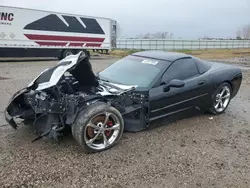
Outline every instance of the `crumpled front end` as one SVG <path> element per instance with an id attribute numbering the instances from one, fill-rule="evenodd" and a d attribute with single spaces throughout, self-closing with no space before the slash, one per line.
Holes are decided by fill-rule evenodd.
<path id="1" fill-rule="evenodd" d="M 72 124 L 77 114 L 78 107 L 79 101 L 82 101 L 85 96 L 83 93 L 78 95 L 66 94 L 62 94 L 59 98 L 57 93 L 51 88 L 47 90 L 41 91 L 34 90 L 27 88 L 23 90 L 14 95 L 5 111 L 5 119 L 12 127 L 16 129 L 17 127 L 16 119 L 23 120 L 25 124 L 31 124 L 34 131 L 39 137 L 48 136 L 46 137 L 57 139 L 57 137 L 61 135 L 61 131 L 63 131 L 66 125 Z"/>
<path id="2" fill-rule="evenodd" d="M 20 118 L 21 119 L 26 120 L 34 118 L 34 111 L 28 103 L 28 98 L 29 98 L 31 94 L 27 88 L 22 89 L 14 94 L 6 108 L 4 112 L 6 121 L 10 124 L 10 126 L 14 128 L 15 129 L 17 128 L 17 124 L 15 120 L 16 118 Z"/>
<path id="3" fill-rule="evenodd" d="M 85 92 L 78 92 L 78 88 L 79 84 L 74 84 L 80 76 L 86 77 L 86 88 L 95 85 L 97 81 L 92 71 L 89 60 L 81 53 L 78 54 L 69 56 L 62 60 L 56 65 L 53 67 L 43 71 L 25 88 L 14 94 L 5 110 L 5 119 L 13 128 L 17 129 L 17 119 L 23 120 L 25 124 L 31 124 L 37 134 L 40 135 L 52 134 L 52 138 L 57 134 L 53 134 L 63 129 L 67 123 L 69 124 L 73 122 L 77 113 L 76 109 L 79 101 L 82 101 L 83 96 L 85 96 Z M 65 76 L 65 72 L 70 72 L 75 78 L 71 76 Z M 73 70 L 77 69 L 77 71 Z"/>

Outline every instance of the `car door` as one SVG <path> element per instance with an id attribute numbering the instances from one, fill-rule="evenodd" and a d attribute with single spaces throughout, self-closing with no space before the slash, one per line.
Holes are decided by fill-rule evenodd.
<path id="1" fill-rule="evenodd" d="M 197 67 L 194 61 L 190 58 L 185 58 L 174 61 L 167 70 L 162 77 L 160 86 L 153 88 L 149 91 L 149 104 L 150 108 L 149 113 L 150 120 L 154 120 L 159 118 L 175 116 L 181 113 L 199 111 L 202 107 L 207 105 L 208 99 L 208 93 L 206 76 L 200 75 Z M 184 82 L 184 86 L 180 88 L 170 87 L 169 91 L 165 92 L 163 88 L 166 87 L 173 79 L 178 79 Z"/>

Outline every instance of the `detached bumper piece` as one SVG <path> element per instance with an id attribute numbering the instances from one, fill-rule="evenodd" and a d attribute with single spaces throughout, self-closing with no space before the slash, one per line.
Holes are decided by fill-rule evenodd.
<path id="1" fill-rule="evenodd" d="M 5 119 L 9 124 L 12 128 L 17 129 L 17 125 L 13 118 L 13 116 L 12 118 L 6 110 L 5 110 L 4 114 L 5 112 Z"/>

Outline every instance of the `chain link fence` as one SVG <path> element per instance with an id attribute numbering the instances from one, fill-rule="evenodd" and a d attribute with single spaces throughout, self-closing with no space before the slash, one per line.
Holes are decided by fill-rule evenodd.
<path id="1" fill-rule="evenodd" d="M 127 49 L 148 50 L 189 50 L 210 49 L 227 49 L 246 48 L 250 48 L 250 40 L 163 40 L 141 39 L 143 40 L 137 39 L 118 39 L 117 42 L 117 48 L 120 49 Z"/>

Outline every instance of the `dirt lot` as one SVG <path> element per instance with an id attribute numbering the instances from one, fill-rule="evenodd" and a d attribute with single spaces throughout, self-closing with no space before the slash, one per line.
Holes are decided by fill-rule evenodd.
<path id="1" fill-rule="evenodd" d="M 237 187 L 246 188 L 250 187 L 250 86 L 250 70 L 243 68 L 244 78 L 239 94 L 233 99 L 227 111 L 219 116 L 212 116 L 208 114 L 183 120 L 140 133 L 125 133 L 117 146 L 104 152 L 90 155 L 82 152 L 71 136 L 67 136 L 61 143 L 46 142 L 42 140 L 31 143 L 34 136 L 28 127 L 21 124 L 19 130 L 14 130 L 5 123 L 2 113 L 9 99 L 14 92 L 25 86 L 42 70 L 57 63 L 57 61 L 32 61 L 28 62 L 0 62 L 0 183 L 1 187 L 102 187 L 112 187 L 116 188 L 135 187 L 188 187 L 192 188 L 199 187 Z M 92 59 L 93 69 L 97 72 L 116 60 L 115 59 Z M 250 65 L 250 57 L 238 59 L 223 59 L 234 64 Z"/>

